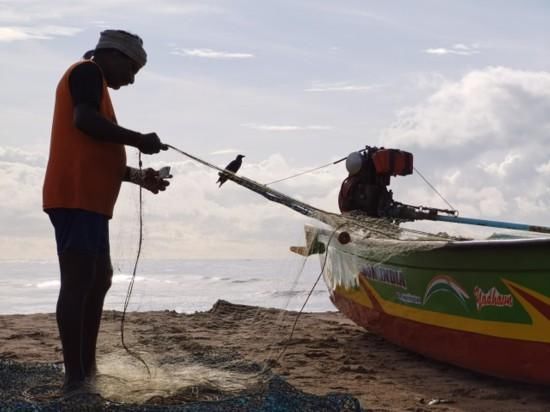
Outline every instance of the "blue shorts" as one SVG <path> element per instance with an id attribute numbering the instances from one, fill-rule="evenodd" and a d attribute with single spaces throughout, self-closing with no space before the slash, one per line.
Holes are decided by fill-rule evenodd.
<path id="1" fill-rule="evenodd" d="M 96 256 L 110 254 L 109 238 L 108 217 L 104 215 L 84 210 L 78 209 L 55 208 L 46 210 L 54 227 L 57 246 L 57 253 L 60 255 L 66 252 L 73 252 Z"/>

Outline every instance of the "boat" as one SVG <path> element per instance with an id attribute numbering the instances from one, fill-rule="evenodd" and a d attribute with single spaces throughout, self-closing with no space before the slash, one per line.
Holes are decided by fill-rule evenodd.
<path id="1" fill-rule="evenodd" d="M 326 228 L 306 226 L 306 247 L 290 247 L 295 252 L 305 256 L 320 254 L 324 279 L 334 305 L 346 316 L 357 324 L 395 344 L 430 358 L 491 376 L 537 384 L 550 385 L 550 237 L 517 237 L 476 240 L 450 237 L 445 235 L 403 236 L 407 230 L 400 225 L 403 221 L 428 220 L 487 226 L 550 234 L 549 227 L 459 217 L 457 211 L 410 206 L 394 201 L 392 192 L 387 189 L 391 177 L 412 174 L 412 154 L 393 149 L 367 147 L 363 152 L 350 154 L 345 162 L 349 175 L 342 184 L 339 196 L 341 217 Z M 359 220 L 349 212 L 359 211 L 367 220 Z"/>
<path id="2" fill-rule="evenodd" d="M 323 274 L 333 304 L 346 316 L 357 324 L 397 345 L 431 358 L 481 373 L 502 378 L 550 386 L 550 238 L 423 242 L 398 249 L 404 251 L 380 256 L 380 250 L 393 249 L 399 240 L 369 239 L 355 239 L 346 233 L 306 225 L 307 248 L 293 250 L 307 254 L 319 253 L 324 267 Z"/>
<path id="3" fill-rule="evenodd" d="M 324 278 L 334 305 L 346 316 L 359 325 L 400 346 L 428 357 L 484 374 L 523 382 L 550 385 L 550 237 L 473 240 L 437 235 L 405 236 L 404 221 L 427 220 L 493 227 L 550 234 L 550 227 L 459 217 L 456 210 L 407 205 L 394 201 L 392 192 L 388 188 L 391 176 L 405 176 L 413 173 L 412 154 L 398 150 L 366 146 L 365 149 L 331 163 L 336 164 L 345 160 L 349 175 L 342 184 L 338 200 L 341 214 L 321 210 L 265 185 L 216 167 L 201 159 L 175 148 L 179 152 L 207 166 L 226 174 L 229 179 L 273 202 L 281 204 L 303 215 L 324 223 L 325 227 L 305 226 L 306 246 L 291 247 L 291 251 L 306 256 L 319 254 Z M 352 215 L 356 209 L 366 213 L 367 218 Z"/>

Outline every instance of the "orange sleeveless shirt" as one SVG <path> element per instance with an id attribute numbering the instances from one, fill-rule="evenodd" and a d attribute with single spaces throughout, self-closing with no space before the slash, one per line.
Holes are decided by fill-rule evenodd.
<path id="1" fill-rule="evenodd" d="M 62 208 L 83 209 L 112 217 L 114 207 L 126 169 L 126 155 L 124 145 L 104 142 L 93 138 L 85 134 L 76 128 L 73 123 L 73 103 L 69 85 L 69 77 L 72 71 L 81 61 L 71 66 L 62 77 L 57 87 L 50 146 L 50 153 L 43 188 L 43 209 Z M 99 111 L 104 117 L 116 123 L 116 119 L 105 80 L 103 80 L 103 88 Z"/>

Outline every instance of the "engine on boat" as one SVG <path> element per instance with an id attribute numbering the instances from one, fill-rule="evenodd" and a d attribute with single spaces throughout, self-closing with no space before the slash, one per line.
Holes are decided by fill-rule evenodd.
<path id="1" fill-rule="evenodd" d="M 338 200 L 340 211 L 345 212 L 359 210 L 371 217 L 399 217 L 399 203 L 393 201 L 393 192 L 388 189 L 391 176 L 403 176 L 413 174 L 413 154 L 396 149 L 387 149 L 367 146 L 363 151 L 351 153 L 346 160 L 346 165 L 349 175 L 343 182 L 341 186 Z"/>
<path id="2" fill-rule="evenodd" d="M 388 218 L 395 221 L 411 221 L 420 219 L 439 220 L 438 216 L 443 213 L 454 217 L 458 216 L 458 211 L 451 209 L 441 209 L 429 207 L 407 205 L 394 200 L 392 191 L 388 189 L 391 176 L 405 176 L 413 173 L 413 155 L 408 152 L 396 149 L 389 149 L 366 146 L 364 150 L 351 153 L 346 159 L 346 167 L 348 171 L 348 176 L 343 182 L 340 189 L 338 201 L 341 212 L 360 211 L 370 217 L 381 218 Z"/>

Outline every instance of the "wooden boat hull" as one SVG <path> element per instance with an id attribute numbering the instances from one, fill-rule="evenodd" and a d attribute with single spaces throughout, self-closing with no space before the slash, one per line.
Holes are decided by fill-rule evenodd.
<path id="1" fill-rule="evenodd" d="M 325 265 L 324 277 L 334 304 L 341 312 L 358 324 L 398 345 L 432 358 L 486 374 L 514 380 L 550 385 L 550 239 L 470 241 L 413 247 L 393 253 L 384 250 L 384 242 L 389 250 L 399 246 L 395 241 L 370 241 L 354 240 L 346 244 L 339 243 L 331 231 L 306 226 L 306 236 L 318 251 L 327 250 L 327 255 L 321 254 L 321 262 Z"/>

